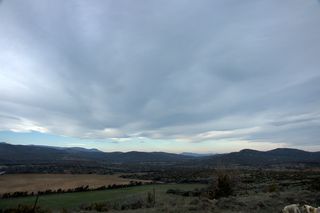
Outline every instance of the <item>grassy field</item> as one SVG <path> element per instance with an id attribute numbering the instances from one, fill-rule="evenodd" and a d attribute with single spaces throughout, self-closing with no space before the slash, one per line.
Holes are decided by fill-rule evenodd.
<path id="1" fill-rule="evenodd" d="M 76 208 L 83 204 L 89 204 L 87 203 L 110 201 L 119 199 L 123 199 L 127 197 L 145 196 L 148 192 L 152 192 L 154 187 L 158 198 L 162 200 L 167 199 L 172 196 L 166 194 L 166 191 L 173 188 L 178 189 L 191 190 L 195 188 L 199 188 L 204 187 L 204 185 L 196 184 L 163 184 L 161 185 L 146 185 L 127 188 L 98 191 L 83 192 L 71 193 L 58 194 L 48 195 L 44 195 L 40 197 L 38 202 L 39 206 L 46 208 L 53 209 L 72 208 Z M 20 198 L 4 199 L 0 200 L 0 209 L 3 209 L 11 207 L 15 207 L 19 204 L 24 204 L 31 205 L 35 202 L 35 197 L 23 197 L 25 198 Z"/>
<path id="2" fill-rule="evenodd" d="M 68 189 L 78 187 L 84 185 L 89 185 L 90 188 L 94 188 L 99 187 L 104 185 L 115 184 L 128 184 L 132 179 L 125 179 L 118 176 L 120 175 L 107 175 L 85 174 L 75 174 L 77 175 L 69 174 L 8 174 L 0 176 L 0 195 L 4 193 L 10 192 L 21 191 L 35 192 L 47 190 L 47 189 L 56 190 L 60 188 L 63 189 Z"/>
<path id="3" fill-rule="evenodd" d="M 263 213 L 280 212 L 283 207 L 290 204 L 296 203 L 301 205 L 306 204 L 313 206 L 320 206 L 320 197 L 319 172 L 283 171 L 250 171 L 246 171 L 229 173 L 230 178 L 228 179 L 233 189 L 231 194 L 222 196 L 218 196 L 221 191 L 228 191 L 226 179 L 221 179 L 223 184 L 219 184 L 219 179 L 215 179 L 217 185 L 209 185 L 209 186 L 198 184 L 161 184 L 136 186 L 124 188 L 95 191 L 80 192 L 44 195 L 40 196 L 38 204 L 42 209 L 53 210 L 52 212 L 62 212 L 62 210 L 68 210 L 68 212 L 92 212 L 101 211 L 131 213 L 159 213 L 163 212 L 174 213 L 210 212 L 219 213 L 256 212 Z M 34 197 L 27 197 L 4 199 L 0 199 L 0 210 L 17 207 L 20 204 L 32 206 L 36 198 Z M 194 188 L 207 188 L 199 194 L 192 194 L 192 192 L 200 192 Z M 156 202 L 153 202 L 153 189 L 155 189 L 156 198 Z M 210 196 L 206 190 L 212 190 L 214 197 Z M 170 194 L 166 193 L 168 189 L 172 189 Z"/>

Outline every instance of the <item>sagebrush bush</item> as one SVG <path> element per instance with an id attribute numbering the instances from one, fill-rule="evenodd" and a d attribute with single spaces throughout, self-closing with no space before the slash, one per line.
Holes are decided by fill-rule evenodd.
<path id="1" fill-rule="evenodd" d="M 273 183 L 268 186 L 267 191 L 270 192 L 270 193 L 279 191 L 278 186 L 274 181 Z"/>
<path id="2" fill-rule="evenodd" d="M 317 178 L 314 180 L 313 181 L 310 186 L 311 187 L 309 187 L 311 191 L 320 191 L 320 178 Z"/>
<path id="3" fill-rule="evenodd" d="M 218 177 L 217 187 L 215 189 L 214 194 L 216 198 L 223 197 L 227 197 L 233 194 L 233 190 L 234 184 L 232 178 L 227 174 L 219 174 Z"/>
<path id="4" fill-rule="evenodd" d="M 155 202 L 155 200 L 154 193 L 150 192 L 148 192 L 147 195 L 147 204 L 151 206 L 153 206 Z"/>
<path id="5" fill-rule="evenodd" d="M 18 207 L 14 208 L 10 208 L 2 210 L 3 213 L 49 213 L 52 211 L 45 209 L 43 209 L 39 207 L 37 207 L 34 209 L 33 210 L 33 206 L 27 205 L 18 205 Z"/>
<path id="6" fill-rule="evenodd" d="M 215 176 L 217 177 L 213 179 L 215 180 L 208 186 L 207 191 L 205 195 L 207 198 L 211 199 L 223 197 L 227 197 L 233 194 L 235 185 L 235 179 L 232 175 L 225 172 L 221 172 L 221 171 Z"/>

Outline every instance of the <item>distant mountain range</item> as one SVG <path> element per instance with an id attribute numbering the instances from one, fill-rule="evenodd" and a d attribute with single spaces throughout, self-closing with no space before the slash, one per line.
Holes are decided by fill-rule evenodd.
<path id="1" fill-rule="evenodd" d="M 216 154 L 210 153 L 197 153 L 187 152 L 183 152 L 179 155 L 189 156 L 196 157 L 203 157 L 215 155 Z"/>
<path id="2" fill-rule="evenodd" d="M 181 162 L 186 161 L 191 159 L 192 157 L 183 155 L 167 153 L 163 152 L 139 152 L 135 151 L 129 152 L 103 152 L 96 149 L 88 149 L 76 147 L 70 148 L 44 146 L 28 145 L 14 145 L 6 143 L 0 143 L 0 164 L 5 164 L 46 163 L 80 162 L 96 162 L 100 164 L 117 163 L 129 163 L 152 162 Z"/>
<path id="3" fill-rule="evenodd" d="M 164 163 L 179 163 L 205 165 L 211 166 L 220 165 L 260 166 L 282 164 L 311 163 L 320 164 L 320 152 L 308 152 L 303 150 L 282 148 L 268 151 L 260 151 L 247 149 L 236 152 L 225 154 L 205 155 L 193 153 L 186 153 L 176 154 L 161 152 L 138 152 L 134 151 L 130 152 L 103 152 L 96 149 L 88 149 L 76 147 L 71 148 L 28 145 L 14 145 L 6 143 L 0 143 L 0 164 L 39 164 L 62 163 L 70 163 L 74 162 L 81 163 L 110 164 Z"/>
<path id="4" fill-rule="evenodd" d="M 210 164 L 222 165 L 226 164 L 248 166 L 261 166 L 283 164 L 290 164 L 305 163 L 314 164 L 312 163 L 320 164 L 320 152 L 309 152 L 301 150 L 296 149 L 284 148 L 280 148 L 267 151 L 260 151 L 248 149 L 245 149 L 238 152 L 234 152 L 226 154 L 220 154 L 212 156 L 204 160 L 205 163 Z"/>

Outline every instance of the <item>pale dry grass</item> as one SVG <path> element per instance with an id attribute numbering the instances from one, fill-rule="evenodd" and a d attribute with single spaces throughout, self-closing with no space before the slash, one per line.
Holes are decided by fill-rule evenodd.
<path id="1" fill-rule="evenodd" d="M 31 192 L 44 191 L 48 189 L 55 190 L 60 189 L 70 189 L 75 188 L 81 186 L 89 185 L 90 188 L 95 188 L 106 185 L 115 184 L 128 184 L 131 180 L 136 181 L 132 179 L 125 179 L 118 176 L 120 175 L 107 175 L 85 174 L 7 174 L 0 176 L 0 194 L 7 193 L 5 192 L 25 191 Z"/>

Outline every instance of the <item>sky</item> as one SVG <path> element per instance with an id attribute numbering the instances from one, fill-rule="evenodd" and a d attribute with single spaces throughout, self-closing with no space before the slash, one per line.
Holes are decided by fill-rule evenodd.
<path id="1" fill-rule="evenodd" d="M 114 0 L 1 0 L 0 5 L 0 141 L 16 144 L 30 144 L 56 146 L 98 148 L 104 151 L 150 151 L 216 153 L 236 151 L 246 148 L 265 150 L 281 147 L 299 148 L 312 151 L 320 151 L 320 1 L 316 0 L 165 0 L 161 1 L 151 0 L 120 1 Z"/>

